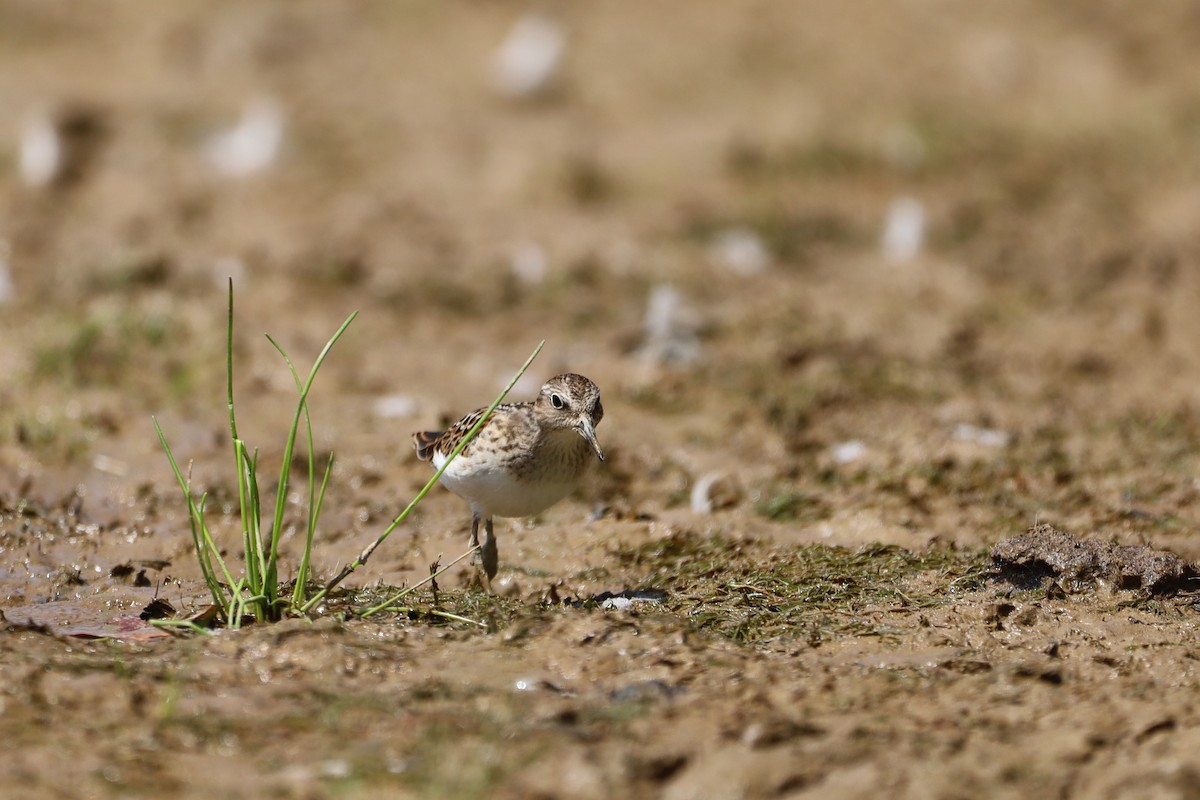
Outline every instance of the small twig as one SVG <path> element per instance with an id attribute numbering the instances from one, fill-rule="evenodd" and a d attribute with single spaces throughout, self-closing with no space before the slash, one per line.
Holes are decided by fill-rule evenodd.
<path id="1" fill-rule="evenodd" d="M 398 606 L 390 609 L 399 613 L 405 612 L 426 614 L 430 616 L 436 616 L 485 628 L 489 627 L 488 623 L 483 623 L 472 619 L 438 609 L 418 609 L 406 606 Z"/>
<path id="2" fill-rule="evenodd" d="M 432 606 L 439 606 L 439 587 L 436 578 L 440 566 L 441 554 L 439 554 L 437 559 L 433 563 L 429 565 L 430 581 L 430 585 L 432 597 Z"/>
<path id="3" fill-rule="evenodd" d="M 425 612 L 431 615 L 438 616 L 457 621 L 472 624 L 484 628 L 488 628 L 487 624 L 465 617 L 438 609 L 432 609 Z"/>

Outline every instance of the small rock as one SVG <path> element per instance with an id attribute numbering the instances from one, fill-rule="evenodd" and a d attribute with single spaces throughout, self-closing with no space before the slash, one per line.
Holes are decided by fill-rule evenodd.
<path id="1" fill-rule="evenodd" d="M 769 266 L 771 259 L 770 253 L 760 237 L 749 228 L 734 228 L 721 232 L 712 243 L 711 254 L 713 261 L 742 276 L 749 276 L 762 272 Z"/>
<path id="2" fill-rule="evenodd" d="M 9 264 L 11 249 L 8 241 L 0 240 L 0 304 L 8 304 L 14 299 L 15 291 Z"/>
<path id="3" fill-rule="evenodd" d="M 601 603 L 601 607 L 606 610 L 627 610 L 633 606 L 633 601 L 631 598 L 618 596 L 606 599 Z"/>
<path id="4" fill-rule="evenodd" d="M 205 157 L 218 172 L 229 177 L 245 177 L 264 171 L 275 163 L 283 142 L 285 124 L 283 111 L 278 102 L 270 98 L 260 98 L 247 105 L 237 125 L 210 138 L 204 148 Z"/>
<path id="5" fill-rule="evenodd" d="M 409 417 L 413 416 L 418 409 L 418 403 L 413 397 L 403 394 L 392 394 L 377 398 L 373 405 L 373 411 L 376 416 L 386 419 Z"/>
<path id="6" fill-rule="evenodd" d="M 521 591 L 521 587 L 519 582 L 515 576 L 506 574 L 493 581 L 491 585 L 493 590 L 498 597 L 515 597 L 520 595 Z"/>
<path id="7" fill-rule="evenodd" d="M 1010 434 L 1004 431 L 979 427 L 964 423 L 956 426 L 952 434 L 953 438 L 960 441 L 973 443 L 992 448 L 1003 448 L 1009 445 L 1012 438 Z"/>
<path id="8" fill-rule="evenodd" d="M 513 275 L 522 283 L 528 285 L 535 285 L 543 283 L 548 272 L 548 260 L 544 249 L 536 243 L 526 242 L 514 248 L 510 260 L 510 267 Z"/>
<path id="9" fill-rule="evenodd" d="M 658 285 L 651 290 L 644 322 L 644 340 L 639 352 L 643 360 L 658 364 L 692 365 L 701 359 L 701 347 L 697 331 L 698 324 L 694 316 L 684 306 L 682 295 L 674 287 L 667 285 Z"/>
<path id="10" fill-rule="evenodd" d="M 617 593 L 606 591 L 587 599 L 569 601 L 569 604 L 575 607 L 580 607 L 588 603 L 593 603 L 606 610 L 627 610 L 646 603 L 661 603 L 666 601 L 667 595 L 665 591 L 654 589 L 645 589 L 643 590 L 627 590 Z"/>
<path id="11" fill-rule="evenodd" d="M 44 108 L 35 109 L 27 115 L 21 131 L 18 156 L 18 172 L 26 185 L 37 188 L 55 185 L 60 186 L 72 183 L 82 177 L 104 133 L 103 118 L 97 110 L 83 106 L 69 106 L 52 110 Z"/>
<path id="12" fill-rule="evenodd" d="M 31 114 L 25 122 L 21 132 L 18 166 L 20 174 L 27 186 L 40 187 L 51 184 L 59 176 L 63 158 L 62 147 L 58 130 L 48 113 L 41 111 Z"/>
<path id="13" fill-rule="evenodd" d="M 512 97 L 525 98 L 543 94 L 552 87 L 558 75 L 565 51 L 566 39 L 563 29 L 555 20 L 542 13 L 529 13 L 515 23 L 495 54 L 492 65 L 493 81 L 499 90 Z"/>
<path id="14" fill-rule="evenodd" d="M 542 687 L 543 683 L 541 679 L 534 677 L 523 677 L 515 680 L 513 684 L 514 691 L 522 693 L 535 691 Z"/>
<path id="15" fill-rule="evenodd" d="M 125 461 L 101 454 L 94 454 L 92 461 L 92 465 L 95 470 L 114 476 L 122 477 L 128 474 L 128 465 Z"/>
<path id="16" fill-rule="evenodd" d="M 713 472 L 705 475 L 698 480 L 691 491 L 690 500 L 691 509 L 695 513 L 709 514 L 717 510 L 733 507 L 739 503 L 742 497 L 741 489 L 732 477 L 720 472 Z"/>
<path id="17" fill-rule="evenodd" d="M 868 450 L 867 446 L 862 442 L 858 440 L 851 440 L 837 444 L 830 449 L 830 456 L 836 464 L 847 464 L 859 460 L 867 454 Z"/>
<path id="18" fill-rule="evenodd" d="M 889 209 L 882 237 L 882 249 L 887 260 L 894 264 L 906 263 L 916 257 L 921 248 L 924 236 L 925 215 L 922 204 L 914 198 L 905 197 L 896 200 Z"/>

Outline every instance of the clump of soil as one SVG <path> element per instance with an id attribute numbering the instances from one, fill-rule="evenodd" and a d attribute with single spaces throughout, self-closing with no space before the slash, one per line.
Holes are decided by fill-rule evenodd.
<path id="1" fill-rule="evenodd" d="M 1200 574 L 1196 566 L 1169 552 L 1138 545 L 1120 545 L 1098 540 L 1083 540 L 1043 523 L 1024 533 L 998 543 L 993 549 L 991 555 L 1000 578 L 1020 587 L 1040 586 L 1048 577 L 1068 591 L 1082 591 L 1103 583 L 1124 590 L 1142 590 L 1153 595 L 1167 595 L 1200 585 L 1195 583 Z"/>

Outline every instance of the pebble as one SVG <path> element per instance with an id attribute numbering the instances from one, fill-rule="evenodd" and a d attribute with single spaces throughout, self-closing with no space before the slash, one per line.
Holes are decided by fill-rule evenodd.
<path id="1" fill-rule="evenodd" d="M 882 237 L 882 248 L 886 259 L 893 264 L 902 264 L 910 261 L 918 255 L 921 249 L 924 237 L 925 213 L 922 205 L 916 198 L 904 197 L 894 201 L 889 209 Z"/>
<path id="2" fill-rule="evenodd" d="M 247 177 L 264 171 L 275 163 L 283 143 L 285 126 L 284 113 L 279 103 L 272 98 L 258 98 L 247 105 L 240 120 L 234 127 L 216 134 L 205 143 L 204 152 L 207 161 L 220 173 L 229 177 Z"/>
<path id="3" fill-rule="evenodd" d="M 834 462 L 838 464 L 848 464 L 863 458 L 868 452 L 867 446 L 862 442 L 858 440 L 850 440 L 838 444 L 832 447 L 830 451 L 830 455 Z"/>
<path id="4" fill-rule="evenodd" d="M 714 261 L 741 276 L 745 277 L 763 272 L 771 263 L 771 254 L 762 240 L 755 232 L 746 228 L 733 228 L 721 232 L 712 243 L 711 256 Z"/>
<path id="5" fill-rule="evenodd" d="M 54 182 L 60 175 L 63 162 L 63 148 L 60 134 L 54 121 L 48 112 L 40 110 L 32 113 L 26 119 L 21 132 L 18 161 L 18 170 L 25 184 L 32 187 L 46 186 Z"/>
<path id="6" fill-rule="evenodd" d="M 528 13 L 515 23 L 496 52 L 492 62 L 493 82 L 500 91 L 514 98 L 532 97 L 545 92 L 552 86 L 559 72 L 565 51 L 566 39 L 563 29 L 553 18 L 541 13 Z"/>
<path id="7" fill-rule="evenodd" d="M 643 360 L 657 364 L 691 365 L 697 363 L 701 357 L 701 349 L 695 317 L 685 309 L 682 294 L 672 286 L 660 283 L 651 290 L 643 325 L 644 333 L 643 343 L 639 351 Z"/>
<path id="8" fill-rule="evenodd" d="M 1007 447 L 1011 441 L 1011 435 L 1007 432 L 1000 430 L 979 427 L 964 423 L 956 426 L 952 434 L 953 438 L 957 440 L 978 444 L 986 447 L 999 448 Z"/>
<path id="9" fill-rule="evenodd" d="M 742 493 L 735 480 L 729 475 L 719 472 L 711 472 L 701 477 L 693 486 L 690 496 L 690 504 L 692 512 L 700 514 L 709 514 L 715 511 L 737 505 L 741 499 Z"/>
<path id="10" fill-rule="evenodd" d="M 392 394 L 377 398 L 373 405 L 374 414 L 378 417 L 388 419 L 410 417 L 414 415 L 418 409 L 418 403 L 413 397 L 403 394 Z"/>
<path id="11" fill-rule="evenodd" d="M 9 264 L 11 248 L 8 242 L 4 240 L 0 240 L 0 304 L 8 304 L 14 299 L 15 293 L 15 289 Z"/>
<path id="12" fill-rule="evenodd" d="M 522 283 L 526 285 L 537 285 L 543 283 L 548 272 L 548 259 L 543 248 L 536 243 L 527 242 L 519 245 L 513 249 L 510 259 L 510 267 L 513 275 Z"/>

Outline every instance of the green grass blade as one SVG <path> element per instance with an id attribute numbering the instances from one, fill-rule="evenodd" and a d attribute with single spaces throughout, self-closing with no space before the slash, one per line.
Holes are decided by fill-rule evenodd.
<path id="1" fill-rule="evenodd" d="M 306 542 L 296 580 L 293 596 L 293 607 L 300 607 L 305 601 L 306 589 L 310 568 L 311 552 L 317 524 L 334 464 L 334 457 L 331 453 L 320 487 L 315 499 L 310 499 L 310 506 L 309 523 Z"/>
<path id="2" fill-rule="evenodd" d="M 252 451 L 238 433 L 234 389 L 233 349 L 235 292 L 231 278 L 228 285 L 226 340 L 226 367 L 228 420 L 237 477 L 238 501 L 244 548 L 245 578 L 234 580 L 204 519 L 207 494 L 197 503 L 191 492 L 190 483 L 179 466 L 156 419 L 154 426 L 187 503 L 190 527 L 199 566 L 216 606 L 223 611 L 225 626 L 238 628 L 249 613 L 263 621 L 279 619 L 286 604 L 280 597 L 278 558 L 292 462 L 301 413 L 304 419 L 309 458 L 308 481 L 308 516 L 306 544 L 294 598 L 296 602 L 303 600 L 317 524 L 329 483 L 334 462 L 332 456 L 318 489 L 316 479 L 314 439 L 308 397 L 319 369 L 333 347 L 357 316 L 358 312 L 352 313 L 326 343 L 303 383 L 291 360 L 273 339 L 267 337 L 283 356 L 296 383 L 299 396 L 286 444 L 269 532 L 264 535 L 262 499 L 257 477 L 259 450 Z"/>
<path id="3" fill-rule="evenodd" d="M 311 552 L 319 511 L 315 478 L 316 454 L 309 407 L 306 402 L 304 412 L 308 460 L 308 509 L 305 544 L 297 574 L 293 595 L 293 606 L 303 601 L 311 557 Z M 331 453 L 324 477 L 321 491 L 322 499 L 333 463 L 333 454 Z"/>
<path id="4" fill-rule="evenodd" d="M 307 399 L 316 376 L 326 357 L 357 316 L 357 312 L 353 312 L 343 323 L 328 341 L 316 359 L 302 388 L 285 445 L 270 536 L 270 548 L 267 561 L 266 586 L 267 602 L 271 607 L 268 612 L 273 620 L 278 615 L 278 549 L 282 534 L 282 526 L 292 465 L 292 460 L 301 416 L 306 407 Z M 269 340 L 291 366 L 291 360 L 275 340 L 268 336 Z"/>
<path id="5" fill-rule="evenodd" d="M 282 535 L 282 526 L 291 471 L 295 440 L 301 415 L 306 408 L 305 394 L 297 372 L 290 357 L 274 338 L 267 334 L 266 338 L 282 356 L 296 383 L 299 397 L 296 410 L 285 445 L 280 475 L 277 485 L 275 506 L 270 529 L 270 540 L 266 565 L 267 580 L 274 586 L 277 596 L 278 578 L 278 544 Z M 265 592 L 272 591 L 264 585 Z"/>
<path id="6" fill-rule="evenodd" d="M 232 276 L 228 281 L 226 356 L 227 408 L 238 486 L 239 514 L 243 528 L 244 556 L 248 573 L 254 582 L 257 569 L 250 540 L 254 527 L 250 518 L 250 495 L 244 463 L 245 459 L 245 445 L 238 435 L 236 422 L 234 392 L 233 351 L 234 309 L 234 289 Z"/>
<path id="7" fill-rule="evenodd" d="M 254 554 L 259 566 L 259 580 L 253 590 L 260 591 L 266 570 L 266 558 L 261 527 L 262 523 L 262 506 L 257 473 L 260 452 L 256 447 L 251 458 L 245 452 L 243 456 L 248 458 L 248 473 L 249 507 L 250 529 L 253 539 Z"/>
<path id="8" fill-rule="evenodd" d="M 203 513 L 204 498 L 198 506 L 192 495 L 189 483 L 179 466 L 156 418 L 152 417 L 153 424 L 177 482 L 184 495 L 189 514 L 189 521 L 198 562 L 206 584 L 212 594 L 215 606 L 222 607 L 224 603 L 220 584 L 208 554 L 214 553 L 229 586 L 232 584 L 231 576 L 205 525 Z"/>
<path id="9" fill-rule="evenodd" d="M 200 540 L 203 547 L 198 548 L 199 558 L 203 559 L 202 569 L 206 571 L 216 579 L 216 573 L 212 566 L 214 560 L 224 578 L 226 587 L 234 586 L 234 579 L 224 559 L 221 555 L 220 549 L 206 523 L 204 518 L 208 494 L 203 494 L 199 503 L 194 505 Z M 222 586 L 218 581 L 217 586 Z M 220 606 L 220 601 L 215 604 Z M 228 591 L 233 592 L 232 588 Z"/>
<path id="10" fill-rule="evenodd" d="M 253 459 L 249 457 L 245 443 L 238 435 L 235 412 L 233 358 L 234 306 L 234 291 L 232 277 L 228 285 L 226 358 L 227 402 L 230 430 L 238 482 L 239 513 L 243 529 L 243 556 L 247 574 L 247 581 L 253 592 L 258 593 L 266 579 L 265 561 L 263 557 L 260 530 L 261 510 L 257 482 L 257 451 Z M 236 628 L 231 615 L 232 607 L 226 610 L 226 623 Z M 234 592 L 235 601 L 241 594 L 239 590 Z"/>
<path id="11" fill-rule="evenodd" d="M 292 600 L 293 607 L 303 603 L 311 560 L 311 550 L 314 538 L 317 519 L 319 515 L 318 502 L 316 495 L 315 470 L 316 453 L 309 406 L 305 401 L 303 408 L 308 459 L 308 515 L 305 546 L 297 573 Z M 267 334 L 268 339 L 280 354 L 288 367 L 294 381 L 299 396 L 304 394 L 304 386 L 292 360 L 279 343 Z M 332 466 L 332 454 L 322 485 L 321 492 L 322 499 L 329 479 L 329 471 Z"/>
<path id="12" fill-rule="evenodd" d="M 253 501 L 256 482 L 253 467 L 246 452 L 245 443 L 239 439 L 233 439 L 235 461 L 238 466 L 238 502 L 243 535 L 243 551 L 248 583 L 252 586 L 257 586 L 261 581 L 261 568 L 260 547 L 257 534 L 257 508 Z"/>
<path id="13" fill-rule="evenodd" d="M 198 561 L 207 585 L 218 587 L 215 595 L 219 597 L 221 585 L 213 565 L 214 557 L 220 566 L 227 585 L 231 576 L 208 529 L 205 517 L 208 496 L 205 492 L 190 508 L 189 515 L 192 529 L 193 543 L 196 548 Z M 190 494 L 190 481 L 187 488 Z"/>
<path id="14" fill-rule="evenodd" d="M 235 441 L 239 439 L 236 425 L 233 386 L 233 341 L 234 319 L 234 292 L 232 276 L 228 282 L 227 342 L 226 350 L 227 362 L 227 405 L 232 439 Z"/>
<path id="15" fill-rule="evenodd" d="M 206 494 L 196 503 L 192 502 L 189 496 L 189 523 L 194 546 L 203 578 L 214 600 L 214 604 L 219 607 L 223 601 L 221 584 L 213 565 L 212 557 L 208 542 L 211 538 L 207 533 L 204 513 Z M 190 494 L 190 488 L 185 490 Z"/>

